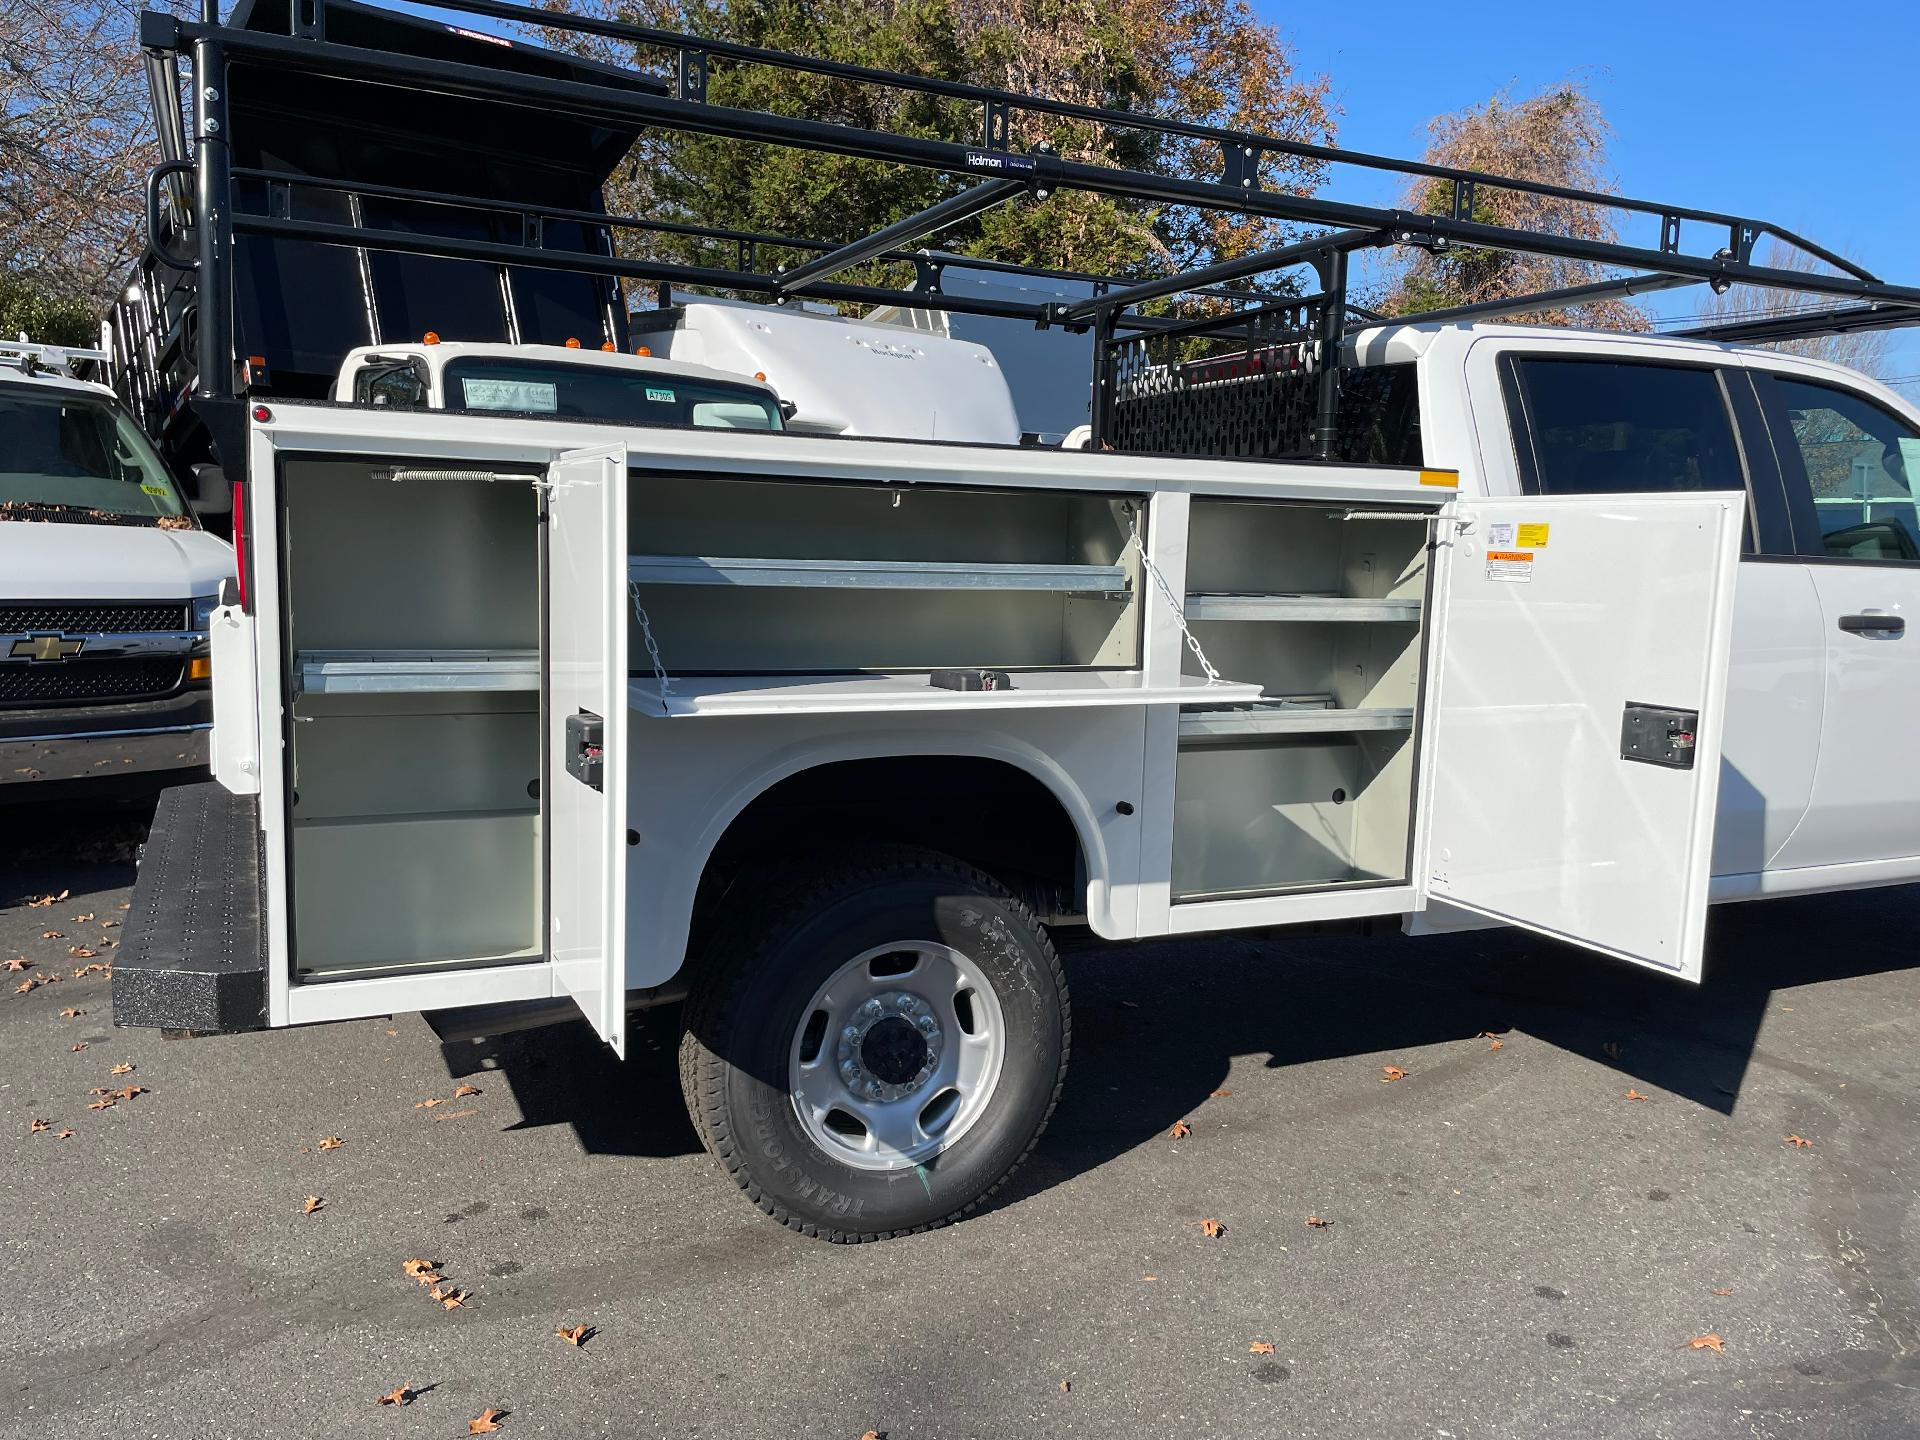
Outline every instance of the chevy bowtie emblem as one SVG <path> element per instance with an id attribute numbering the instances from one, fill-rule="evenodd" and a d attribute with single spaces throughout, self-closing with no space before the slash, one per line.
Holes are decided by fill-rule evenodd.
<path id="1" fill-rule="evenodd" d="M 35 661 L 60 661 L 81 653 L 85 643 L 84 638 L 71 638 L 58 634 L 44 634 L 22 637 L 14 640 L 10 652 L 12 658 L 25 658 Z"/>

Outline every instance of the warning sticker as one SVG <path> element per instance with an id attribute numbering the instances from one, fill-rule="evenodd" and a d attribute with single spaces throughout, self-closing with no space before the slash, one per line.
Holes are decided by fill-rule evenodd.
<path id="1" fill-rule="evenodd" d="M 1535 558 L 1531 551 L 1517 551 L 1489 550 L 1486 555 L 1486 578 L 1491 581 L 1527 583 L 1531 581 Z"/>
<path id="2" fill-rule="evenodd" d="M 1489 525 L 1488 536 L 1488 544 L 1497 547 L 1508 547 L 1515 543 L 1515 524 L 1511 522 L 1494 522 Z"/>
<path id="3" fill-rule="evenodd" d="M 1520 547 L 1532 549 L 1545 548 L 1548 544 L 1550 526 L 1546 523 L 1519 524 L 1517 535 L 1517 543 Z"/>

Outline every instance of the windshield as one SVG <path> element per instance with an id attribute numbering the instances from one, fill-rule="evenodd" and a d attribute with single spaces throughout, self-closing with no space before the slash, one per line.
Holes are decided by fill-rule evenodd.
<path id="1" fill-rule="evenodd" d="M 108 523 L 153 524 L 166 528 L 190 528 L 179 493 L 151 445 L 126 416 L 108 401 L 81 393 L 31 386 L 0 386 L 0 519 L 34 520 L 88 518 Z"/>
<path id="2" fill-rule="evenodd" d="M 728 429 L 777 430 L 784 428 L 777 400 L 762 389 L 645 370 L 504 359 L 458 359 L 445 368 L 446 410 L 473 412 L 496 412 L 610 420 L 646 426 L 687 426 Z"/>

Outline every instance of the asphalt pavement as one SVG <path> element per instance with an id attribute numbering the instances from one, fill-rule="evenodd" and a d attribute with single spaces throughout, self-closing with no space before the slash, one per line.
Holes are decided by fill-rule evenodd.
<path id="1" fill-rule="evenodd" d="M 17 956 L 0 1007 L 0 1437 L 461 1436 L 490 1408 L 504 1437 L 1135 1437 L 1908 1437 L 1920 1432 L 1920 1226 L 1914 1208 L 1920 1123 L 1920 889 L 1745 904 L 1715 913 L 1707 983 L 1699 989 L 1506 931 L 1439 938 L 1220 939 L 1073 951 L 1074 1055 L 1065 1100 L 1021 1179 L 989 1214 L 924 1237 L 844 1249 L 800 1239 L 758 1214 L 699 1149 L 673 1081 L 674 1015 L 642 1026 L 623 1065 L 576 1025 L 444 1050 L 418 1015 L 248 1036 L 175 1040 L 111 1027 L 108 980 L 81 967 L 110 962 L 128 894 L 138 814 L 0 809 L 0 963 Z M 409 1258 L 433 1261 L 450 1310 L 402 1271 Z M 592 1326 L 579 1348 L 553 1332 Z"/>

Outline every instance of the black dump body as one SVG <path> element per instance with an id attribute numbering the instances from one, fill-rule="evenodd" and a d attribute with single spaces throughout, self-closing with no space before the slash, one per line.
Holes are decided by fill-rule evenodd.
<path id="1" fill-rule="evenodd" d="M 521 245 L 537 223 L 544 248 L 609 255 L 610 233 L 587 218 L 530 220 L 526 208 L 604 214 L 601 185 L 630 150 L 638 128 L 584 122 L 514 104 L 406 89 L 307 70 L 236 62 L 228 70 L 233 209 L 237 214 Z M 250 394 L 326 398 L 345 354 L 356 346 L 417 340 L 430 329 L 446 340 L 625 345 L 625 310 L 615 280 L 601 275 L 358 248 L 236 229 L 233 236 L 235 352 L 250 366 Z M 207 436 L 187 389 L 194 381 L 195 276 L 149 255 L 136 279 L 146 304 L 116 307 L 116 328 L 144 364 L 115 366 L 125 396 L 177 466 L 208 459 Z M 324 38 L 339 45 L 652 93 L 660 88 L 638 76 L 518 42 L 340 0 L 324 6 Z M 283 36 L 294 32 L 293 0 L 241 0 L 227 27 Z M 422 191 L 461 197 L 460 204 L 423 201 Z"/>

